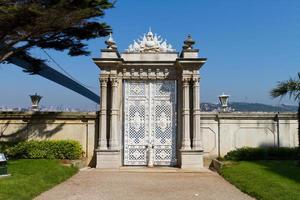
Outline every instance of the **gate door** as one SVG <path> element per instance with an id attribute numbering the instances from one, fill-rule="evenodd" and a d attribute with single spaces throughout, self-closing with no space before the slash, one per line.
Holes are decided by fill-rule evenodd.
<path id="1" fill-rule="evenodd" d="M 125 81 L 124 88 L 125 93 L 124 106 L 124 165 L 147 165 L 148 161 L 150 155 L 154 161 L 154 165 L 161 165 L 172 166 L 177 164 L 176 161 L 176 81 L 172 80 L 163 80 L 161 81 Z M 153 154 L 149 154 L 147 153 L 152 146 L 153 150 Z"/>

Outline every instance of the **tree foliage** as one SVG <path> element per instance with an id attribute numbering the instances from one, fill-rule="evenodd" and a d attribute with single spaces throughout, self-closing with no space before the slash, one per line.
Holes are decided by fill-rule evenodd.
<path id="1" fill-rule="evenodd" d="M 290 80 L 279 82 L 278 84 L 275 88 L 271 90 L 271 96 L 275 98 L 278 97 L 282 97 L 288 95 L 289 95 L 290 98 L 294 97 L 295 101 L 300 101 L 300 71 L 298 74 L 298 77 L 294 79 L 292 78 L 288 79 Z"/>
<path id="2" fill-rule="evenodd" d="M 28 56 L 31 48 L 35 47 L 47 49 L 54 49 L 60 51 L 66 50 L 70 56 L 87 55 L 89 53 L 86 42 L 87 40 L 99 37 L 107 36 L 111 30 L 110 26 L 103 22 L 100 22 L 100 18 L 104 16 L 104 10 L 112 8 L 114 3 L 107 0 L 0 0 L 0 62 L 9 61 L 9 57 L 18 55 L 24 59 L 31 59 L 30 62 L 33 62 L 32 57 Z M 34 58 L 38 62 L 39 60 Z"/>
<path id="3" fill-rule="evenodd" d="M 295 101 L 298 101 L 298 113 L 297 111 L 298 120 L 298 162 L 300 166 L 300 73 L 299 71 L 297 78 L 291 78 L 288 80 L 277 83 L 279 84 L 273 89 L 272 89 L 270 93 L 273 98 L 286 96 L 287 94 L 291 98 L 293 97 Z"/>

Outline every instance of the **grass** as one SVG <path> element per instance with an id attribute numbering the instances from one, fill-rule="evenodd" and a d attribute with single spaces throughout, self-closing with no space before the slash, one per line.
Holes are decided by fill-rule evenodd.
<path id="1" fill-rule="evenodd" d="M 295 161 L 241 161 L 239 162 L 232 162 L 226 165 L 220 170 L 220 174 L 227 180 L 233 184 L 237 187 L 242 191 L 258 199 L 263 200 L 300 200 L 300 168 Z"/>
<path id="2" fill-rule="evenodd" d="M 0 199 L 12 200 L 15 199 L 21 200 L 30 199 L 51 188 L 61 182 L 67 179 L 76 173 L 79 169 L 72 167 L 63 166 L 56 160 L 37 160 L 26 159 L 22 160 L 12 160 L 8 162 L 8 171 L 11 175 L 11 177 L 1 178 L 0 181 Z"/>

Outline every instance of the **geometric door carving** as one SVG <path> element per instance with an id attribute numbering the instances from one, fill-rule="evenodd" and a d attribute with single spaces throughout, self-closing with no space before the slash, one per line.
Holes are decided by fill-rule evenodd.
<path id="1" fill-rule="evenodd" d="M 124 101 L 124 165 L 147 165 L 148 153 L 149 148 L 153 148 L 152 158 L 154 162 L 154 165 L 172 166 L 177 164 L 176 155 L 176 114 L 176 80 L 136 81 L 129 80 L 124 82 L 124 92 L 125 96 Z"/>

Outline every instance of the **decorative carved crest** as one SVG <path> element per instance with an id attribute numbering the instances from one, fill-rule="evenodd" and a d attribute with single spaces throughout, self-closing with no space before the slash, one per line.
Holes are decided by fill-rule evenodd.
<path id="1" fill-rule="evenodd" d="M 150 29 L 148 33 L 143 35 L 143 37 L 142 37 L 136 41 L 134 40 L 133 44 L 130 44 L 126 52 L 136 53 L 141 52 L 139 53 L 146 52 L 175 52 L 175 49 L 173 49 L 171 44 L 168 44 L 166 40 L 162 39 L 161 36 L 156 35 L 158 34 L 153 34 Z"/>

